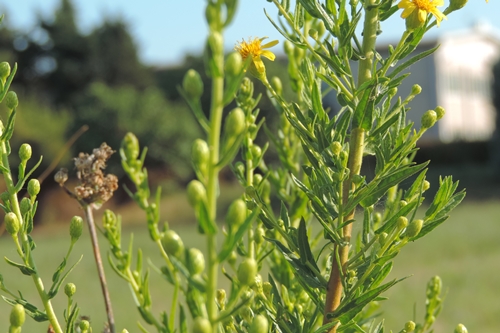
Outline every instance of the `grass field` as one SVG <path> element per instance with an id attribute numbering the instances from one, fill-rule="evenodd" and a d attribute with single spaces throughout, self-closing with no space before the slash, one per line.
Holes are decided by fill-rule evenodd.
<path id="1" fill-rule="evenodd" d="M 500 325 L 500 293 L 498 273 L 500 266 L 500 201 L 478 201 L 468 200 L 454 211 L 452 217 L 427 237 L 407 246 L 397 258 L 391 278 L 412 275 L 387 293 L 389 300 L 384 302 L 383 307 L 387 331 L 399 332 L 407 320 L 413 319 L 415 300 L 417 320 L 421 321 L 424 313 L 425 287 L 428 279 L 435 275 L 442 277 L 447 294 L 443 311 L 436 323 L 435 332 L 452 332 L 457 323 L 463 322 L 471 332 L 497 332 Z M 81 308 L 81 314 L 90 316 L 95 332 L 100 332 L 104 318 L 103 304 L 87 232 L 77 244 L 71 259 L 75 262 L 82 252 L 84 257 L 67 281 L 77 284 L 76 300 Z M 69 244 L 67 230 L 59 228 L 35 232 L 34 237 L 38 247 L 34 253 L 37 264 L 41 269 L 45 283 L 49 284 L 52 272 L 59 263 Z M 136 324 L 139 317 L 134 305 L 127 285 L 106 266 L 118 331 L 126 327 L 131 333 L 139 331 Z M 12 290 L 21 290 L 25 298 L 39 305 L 34 287 L 30 278 L 22 275 L 2 260 L 0 264 L 0 272 L 4 277 L 5 284 Z M 159 262 L 155 249 L 149 240 L 145 227 L 134 224 L 124 229 L 124 235 L 134 232 L 135 245 L 143 248 L 145 255 L 153 261 Z M 170 296 L 166 281 L 153 272 L 151 281 L 153 300 L 157 310 L 168 309 Z M 188 246 L 204 247 L 204 243 L 191 223 L 185 222 L 176 228 Z M 1 237 L 0 242 L 0 255 L 18 261 L 9 237 Z M 10 308 L 6 303 L 0 301 L 0 332 L 7 332 Z M 47 325 L 34 323 L 29 317 L 22 332 L 46 332 Z M 57 312 L 61 315 L 66 305 L 66 298 L 62 291 L 53 301 Z M 106 258 L 107 244 L 101 238 L 102 253 Z M 182 210 L 182 203 L 175 208 Z M 137 219 L 135 215 L 127 213 Z"/>

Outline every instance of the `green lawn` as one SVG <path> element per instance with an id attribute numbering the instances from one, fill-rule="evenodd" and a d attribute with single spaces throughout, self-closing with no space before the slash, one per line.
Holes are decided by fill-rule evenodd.
<path id="1" fill-rule="evenodd" d="M 422 319 L 424 308 L 425 284 L 432 275 L 441 275 L 447 293 L 444 309 L 436 324 L 436 332 L 452 332 L 458 322 L 464 323 L 471 332 L 496 332 L 500 326 L 500 307 L 497 270 L 500 266 L 500 203 L 496 201 L 477 202 L 467 201 L 456 210 L 448 221 L 425 238 L 406 247 L 396 261 L 392 277 L 412 276 L 395 287 L 387 295 L 390 299 L 384 303 L 387 330 L 399 331 L 407 320 L 413 319 L 414 300 L 416 300 L 417 319 Z M 99 332 L 104 321 L 102 297 L 96 276 L 96 271 L 90 247 L 90 242 L 85 232 L 73 251 L 72 260 L 76 261 L 81 252 L 85 256 L 67 281 L 77 284 L 76 300 L 81 307 L 81 314 L 90 316 L 95 332 Z M 45 283 L 49 284 L 52 272 L 59 263 L 69 242 L 67 230 L 56 230 L 35 232 L 34 237 L 38 247 L 34 253 L 37 264 L 41 269 Z M 118 331 L 125 327 L 131 332 L 139 332 L 136 323 L 139 317 L 134 307 L 127 285 L 106 266 Z M 12 290 L 22 290 L 24 297 L 38 305 L 36 292 L 30 278 L 22 275 L 2 260 L 0 264 L 0 272 L 4 277 L 5 284 Z M 146 257 L 159 262 L 154 246 L 149 241 L 146 229 L 134 223 L 124 230 L 124 235 L 134 232 L 136 247 L 142 247 Z M 165 281 L 153 272 L 151 281 L 153 300 L 158 310 L 169 307 L 170 292 Z M 176 228 L 188 246 L 204 247 L 204 243 L 191 223 L 185 222 Z M 0 242 L 0 255 L 18 261 L 10 237 L 1 237 Z M 0 302 L 0 332 L 7 332 L 10 308 L 6 303 Z M 45 332 L 47 327 L 27 319 L 23 332 Z M 66 305 L 66 298 L 62 291 L 53 301 L 57 312 L 61 314 Z M 101 238 L 102 254 L 106 257 L 107 245 Z M 182 210 L 182 203 L 177 208 Z"/>

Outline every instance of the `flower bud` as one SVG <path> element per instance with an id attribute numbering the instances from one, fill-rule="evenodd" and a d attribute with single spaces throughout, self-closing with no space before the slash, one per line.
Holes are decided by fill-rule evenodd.
<path id="1" fill-rule="evenodd" d="M 0 79 L 2 83 L 5 83 L 6 79 L 7 79 L 11 72 L 11 68 L 9 63 L 7 62 L 1 62 L 0 65 Z"/>
<path id="2" fill-rule="evenodd" d="M 441 119 L 445 114 L 445 109 L 443 107 L 439 106 L 437 107 L 436 107 L 435 111 L 437 116 L 437 120 Z"/>
<path id="3" fill-rule="evenodd" d="M 317 38 L 318 40 L 318 31 L 316 29 L 312 28 L 308 31 L 310 37 L 316 40 Z"/>
<path id="4" fill-rule="evenodd" d="M 123 329 L 121 333 L 129 333 L 129 331 L 125 329 Z"/>
<path id="5" fill-rule="evenodd" d="M 398 91 L 397 87 L 395 87 L 391 88 L 388 92 L 388 94 L 389 98 L 390 98 L 394 97 L 397 93 Z"/>
<path id="6" fill-rule="evenodd" d="M 21 215 L 23 215 L 30 211 L 31 207 L 32 207 L 30 199 L 26 198 L 28 197 L 23 197 L 20 202 L 20 207 Z"/>
<path id="7" fill-rule="evenodd" d="M 193 100 L 197 100 L 202 96 L 204 88 L 203 83 L 201 77 L 198 72 L 193 69 L 189 69 L 186 73 L 183 79 L 183 88 L 188 98 Z"/>
<path id="8" fill-rule="evenodd" d="M 5 98 L 5 102 L 8 109 L 12 110 L 16 108 L 18 105 L 18 99 L 17 94 L 13 91 L 9 91 L 6 96 Z"/>
<path id="9" fill-rule="evenodd" d="M 320 20 L 317 25 L 317 29 L 319 37 L 321 37 L 326 31 L 325 25 L 323 21 L 321 20 Z"/>
<path id="10" fill-rule="evenodd" d="M 208 2 L 207 6 L 205 10 L 205 17 L 207 22 L 213 31 L 214 30 L 218 30 L 218 29 L 220 25 L 220 14 L 218 10 L 217 11 L 217 6 L 211 2 Z"/>
<path id="11" fill-rule="evenodd" d="M 240 103 L 244 102 L 248 100 L 252 97 L 254 89 L 253 83 L 252 82 L 248 77 L 244 77 L 242 83 L 241 83 L 238 95 L 238 100 Z"/>
<path id="12" fill-rule="evenodd" d="M 206 141 L 201 139 L 196 139 L 193 143 L 191 154 L 191 158 L 194 166 L 198 168 L 200 171 L 205 172 L 208 166 L 210 154 L 210 150 Z"/>
<path id="13" fill-rule="evenodd" d="M 248 331 L 250 333 L 268 333 L 269 328 L 269 324 L 267 318 L 264 316 L 259 314 L 255 316 L 254 317 Z"/>
<path id="14" fill-rule="evenodd" d="M 262 153 L 262 149 L 257 145 L 253 144 L 250 148 L 250 152 L 252 157 L 254 160 L 258 160 L 261 157 Z"/>
<path id="15" fill-rule="evenodd" d="M 206 190 L 204 186 L 200 181 L 196 180 L 192 180 L 188 185 L 187 188 L 187 192 L 188 200 L 192 207 L 197 207 L 198 205 L 206 200 Z"/>
<path id="16" fill-rule="evenodd" d="M 24 324 L 25 320 L 25 311 L 24 307 L 20 304 L 17 304 L 13 306 L 13 307 L 10 314 L 10 325 L 14 328 L 19 328 Z"/>
<path id="17" fill-rule="evenodd" d="M 245 202 L 241 199 L 234 200 L 229 207 L 225 220 L 227 226 L 228 225 L 230 229 L 235 229 L 239 227 L 245 220 L 247 216 L 247 207 Z"/>
<path id="18" fill-rule="evenodd" d="M 414 86 L 413 84 L 411 91 L 411 95 L 417 95 L 421 93 L 422 89 L 420 85 L 416 84 Z"/>
<path id="19" fill-rule="evenodd" d="M 458 324 L 455 329 L 454 332 L 455 333 L 468 333 L 468 331 L 466 327 L 462 324 Z"/>
<path id="20" fill-rule="evenodd" d="M 331 148 L 332 152 L 335 156 L 338 156 L 342 150 L 342 146 L 340 142 L 336 141 L 335 141 L 331 144 Z"/>
<path id="21" fill-rule="evenodd" d="M 217 289 L 216 294 L 216 298 L 218 302 L 221 306 L 225 304 L 226 300 L 226 291 L 223 289 Z"/>
<path id="22" fill-rule="evenodd" d="M 211 49 L 214 54 L 219 54 L 223 53 L 224 50 L 223 39 L 222 35 L 219 32 L 213 31 L 209 34 L 208 41 L 208 43 Z"/>
<path id="23" fill-rule="evenodd" d="M 402 230 L 408 226 L 408 219 L 406 217 L 402 216 L 400 216 L 397 220 L 397 228 L 400 230 Z"/>
<path id="24" fill-rule="evenodd" d="M 18 218 L 16 214 L 12 212 L 10 212 L 5 215 L 4 220 L 4 224 L 7 231 L 10 235 L 15 236 L 19 232 L 21 225 Z"/>
<path id="25" fill-rule="evenodd" d="M 423 183 L 422 189 L 423 191 L 427 191 L 430 187 L 430 182 L 426 180 Z"/>
<path id="26" fill-rule="evenodd" d="M 242 58 L 239 52 L 233 52 L 229 54 L 225 63 L 225 72 L 228 76 L 232 76 L 233 77 L 238 76 L 241 72 L 243 63 Z"/>
<path id="27" fill-rule="evenodd" d="M 263 282 L 263 292 L 266 297 L 268 297 L 270 296 L 272 291 L 272 287 L 271 283 L 266 281 L 267 282 Z"/>
<path id="28" fill-rule="evenodd" d="M 80 237 L 82 233 L 83 227 L 83 219 L 79 216 L 75 216 L 71 219 L 70 226 L 70 232 L 71 242 L 76 242 Z"/>
<path id="29" fill-rule="evenodd" d="M 257 262 L 252 258 L 246 258 L 239 266 L 237 272 L 237 276 L 239 281 L 244 285 L 251 285 L 254 283 L 258 268 Z"/>
<path id="30" fill-rule="evenodd" d="M 139 156 L 140 150 L 139 142 L 137 138 L 133 133 L 129 132 L 128 132 L 123 139 L 121 143 L 121 147 L 124 153 L 127 160 L 128 161 L 132 161 L 137 160 Z"/>
<path id="31" fill-rule="evenodd" d="M 449 8 L 450 12 L 458 10 L 464 7 L 468 1 L 469 0 L 450 0 Z"/>
<path id="32" fill-rule="evenodd" d="M 426 129 L 432 127 L 435 123 L 437 120 L 437 115 L 435 111 L 433 110 L 427 110 L 429 111 L 425 112 L 421 119 L 421 124 L 422 128 Z"/>
<path id="33" fill-rule="evenodd" d="M 263 243 L 265 234 L 265 230 L 261 227 L 263 226 L 259 226 L 255 231 L 254 238 L 254 240 L 256 244 L 260 244 Z"/>
<path id="34" fill-rule="evenodd" d="M 420 232 L 423 226 L 423 220 L 419 219 L 415 220 L 413 220 L 408 226 L 405 232 L 405 234 L 407 237 L 412 238 L 418 235 Z"/>
<path id="35" fill-rule="evenodd" d="M 212 333 L 212 326 L 209 320 L 205 318 L 201 317 L 196 317 L 194 320 L 192 329 L 192 333 Z"/>
<path id="36" fill-rule="evenodd" d="M 284 50 L 287 55 L 290 56 L 293 54 L 294 47 L 293 43 L 287 40 L 284 43 Z"/>
<path id="37" fill-rule="evenodd" d="M 230 137 L 237 136 L 245 130 L 246 124 L 245 115 L 244 111 L 240 108 L 234 108 L 228 115 L 225 120 L 225 131 L 229 138 Z"/>
<path id="38" fill-rule="evenodd" d="M 399 204 L 400 208 L 404 207 L 409 203 L 405 200 L 400 200 Z"/>
<path id="39" fill-rule="evenodd" d="M 39 183 L 38 179 L 32 178 L 28 183 L 28 188 L 27 186 L 28 192 L 28 193 L 30 196 L 31 197 L 35 197 L 39 194 L 40 190 L 40 181 Z"/>
<path id="40" fill-rule="evenodd" d="M 411 321 L 409 321 L 405 323 L 405 327 L 404 329 L 406 333 L 409 333 L 414 331 L 416 327 L 416 326 L 415 322 Z"/>
<path id="41" fill-rule="evenodd" d="M 282 95 L 282 92 L 283 88 L 282 83 L 279 77 L 275 76 L 273 76 L 270 83 L 272 88 L 273 88 L 277 95 Z"/>
<path id="42" fill-rule="evenodd" d="M 442 287 L 442 281 L 440 277 L 439 276 L 435 276 L 428 282 L 427 289 L 427 297 L 429 298 L 433 298 L 437 296 L 441 293 Z"/>
<path id="43" fill-rule="evenodd" d="M 162 243 L 164 249 L 167 254 L 172 255 L 176 257 L 180 257 L 184 251 L 184 245 L 182 240 L 178 234 L 174 231 L 172 230 L 168 230 L 163 234 Z"/>
<path id="44" fill-rule="evenodd" d="M 388 235 L 388 234 L 384 232 L 382 233 L 381 233 L 378 240 L 380 245 L 380 246 L 384 246 L 386 242 Z"/>
<path id="45" fill-rule="evenodd" d="M 83 332 L 87 332 L 90 328 L 90 323 L 86 320 L 82 320 L 79 325 L 79 327 L 82 332 L 83 333 Z"/>
<path id="46" fill-rule="evenodd" d="M 198 249 L 196 248 L 190 248 L 188 251 L 188 261 L 187 265 L 190 273 L 193 275 L 199 274 L 203 272 L 205 268 L 205 261 L 203 253 Z"/>
<path id="47" fill-rule="evenodd" d="M 27 161 L 31 158 L 32 154 L 32 149 L 30 145 L 26 143 L 25 143 L 21 145 L 19 149 L 19 157 L 21 160 L 22 161 Z"/>
<path id="48" fill-rule="evenodd" d="M 65 286 L 64 291 L 67 297 L 72 297 L 76 292 L 76 285 L 72 283 L 67 283 Z"/>

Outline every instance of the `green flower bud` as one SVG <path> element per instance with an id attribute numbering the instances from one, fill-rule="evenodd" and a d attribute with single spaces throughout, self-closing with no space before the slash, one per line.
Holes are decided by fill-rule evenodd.
<path id="1" fill-rule="evenodd" d="M 266 297 L 268 297 L 270 296 L 272 291 L 272 287 L 271 283 L 266 281 L 267 282 L 263 282 L 263 292 Z"/>
<path id="2" fill-rule="evenodd" d="M 252 157 L 254 160 L 258 160 L 261 156 L 262 155 L 262 151 L 260 147 L 257 145 L 252 145 L 250 148 L 250 152 Z"/>
<path id="3" fill-rule="evenodd" d="M 202 96 L 204 88 L 203 83 L 201 77 L 198 72 L 193 69 L 189 69 L 186 73 L 183 79 L 183 88 L 188 98 L 192 100 L 197 100 Z"/>
<path id="4" fill-rule="evenodd" d="M 301 59 L 303 58 L 305 54 L 305 50 L 301 48 L 297 47 L 295 48 L 294 49 L 294 55 L 295 59 Z"/>
<path id="5" fill-rule="evenodd" d="M 168 230 L 163 234 L 162 243 L 164 249 L 167 254 L 172 255 L 176 257 L 180 257 L 184 251 L 184 245 L 182 240 L 178 234 L 174 231 L 172 230 Z"/>
<path id="6" fill-rule="evenodd" d="M 19 328 L 24 324 L 25 320 L 25 311 L 24 307 L 20 304 L 17 304 L 13 306 L 13 307 L 10 314 L 10 325 L 14 328 Z"/>
<path id="7" fill-rule="evenodd" d="M 398 90 L 397 87 L 395 87 L 391 88 L 388 92 L 388 96 L 391 98 L 393 97 L 397 94 Z"/>
<path id="8" fill-rule="evenodd" d="M 276 76 L 273 76 L 270 83 L 272 88 L 273 88 L 277 95 L 282 95 L 282 92 L 283 88 L 282 83 L 280 78 Z"/>
<path id="9" fill-rule="evenodd" d="M 19 150 L 19 157 L 21 160 L 22 161 L 27 161 L 31 158 L 32 154 L 32 149 L 30 145 L 26 143 L 22 144 Z"/>
<path id="10" fill-rule="evenodd" d="M 125 329 L 123 329 L 121 333 L 129 333 L 129 331 Z"/>
<path id="11" fill-rule="evenodd" d="M 243 64 L 243 61 L 241 56 L 239 52 L 233 52 L 229 54 L 225 63 L 225 72 L 228 76 L 232 76 L 233 77 L 238 76 L 241 72 Z"/>
<path id="12" fill-rule="evenodd" d="M 90 324 L 87 320 L 83 320 L 79 323 L 79 327 L 82 332 L 83 333 L 83 332 L 87 332 L 90 328 Z"/>
<path id="13" fill-rule="evenodd" d="M 427 289 L 427 297 L 429 298 L 433 298 L 437 296 L 441 293 L 442 287 L 442 281 L 440 277 L 439 276 L 435 276 L 428 282 Z"/>
<path id="14" fill-rule="evenodd" d="M 413 332 L 415 330 L 416 326 L 416 325 L 413 321 L 409 321 L 405 323 L 405 328 L 404 328 L 406 332 L 407 333 Z"/>
<path id="15" fill-rule="evenodd" d="M 190 273 L 193 275 L 199 274 L 203 272 L 205 268 L 205 261 L 203 253 L 198 249 L 196 248 L 190 248 L 188 251 L 188 261 L 187 265 Z"/>
<path id="16" fill-rule="evenodd" d="M 284 50 L 287 55 L 290 56 L 293 54 L 294 47 L 293 43 L 287 40 L 284 43 Z"/>
<path id="17" fill-rule="evenodd" d="M 422 89 L 420 85 L 416 84 L 412 86 L 411 93 L 413 95 L 417 95 L 421 93 Z"/>
<path id="18" fill-rule="evenodd" d="M 5 215 L 4 220 L 4 224 L 7 231 L 10 235 L 15 236 L 19 232 L 21 225 L 18 218 L 16 214 L 12 212 L 10 212 Z"/>
<path id="19" fill-rule="evenodd" d="M 255 231 L 254 238 L 255 243 L 258 244 L 262 244 L 264 240 L 265 232 L 265 230 L 261 227 L 263 226 L 259 226 Z"/>
<path id="20" fill-rule="evenodd" d="M 213 31 L 209 34 L 208 41 L 208 43 L 211 49 L 214 54 L 219 54 L 223 53 L 224 50 L 223 39 L 222 35 L 219 32 Z"/>
<path id="21" fill-rule="evenodd" d="M 374 215 L 374 223 L 375 225 L 379 224 L 382 220 L 382 214 L 380 212 L 376 212 Z"/>
<path id="22" fill-rule="evenodd" d="M 237 272 L 237 276 L 239 281 L 244 285 L 251 285 L 254 283 L 258 268 L 257 262 L 252 258 L 246 258 L 239 266 Z"/>
<path id="23" fill-rule="evenodd" d="M 196 317 L 194 320 L 192 329 L 192 333 L 212 333 L 212 326 L 209 320 L 205 318 L 201 317 Z"/>
<path id="24" fill-rule="evenodd" d="M 228 115 L 225 120 L 225 132 L 228 137 L 232 137 L 238 135 L 244 131 L 246 127 L 245 112 L 240 108 L 234 108 Z"/>
<path id="25" fill-rule="evenodd" d="M 245 178 L 245 164 L 240 161 L 239 161 L 234 164 L 234 171 L 237 176 L 243 179 Z"/>
<path id="26" fill-rule="evenodd" d="M 418 235 L 421 230 L 423 226 L 423 220 L 419 219 L 415 220 L 413 220 L 408 226 L 405 232 L 406 236 L 410 238 L 412 238 Z"/>
<path id="27" fill-rule="evenodd" d="M 407 201 L 403 200 L 400 200 L 399 204 L 400 208 L 401 208 L 407 205 L 408 204 Z"/>
<path id="28" fill-rule="evenodd" d="M 127 161 L 134 161 L 138 159 L 140 153 L 140 149 L 139 142 L 137 138 L 133 133 L 129 132 L 128 132 L 123 139 L 121 143 L 121 147 L 125 155 Z"/>
<path id="29" fill-rule="evenodd" d="M 193 144 L 191 152 L 191 156 L 193 164 L 196 167 L 201 171 L 204 172 L 207 170 L 210 155 L 210 151 L 208 145 L 206 141 L 201 139 L 196 139 Z"/>
<path id="30" fill-rule="evenodd" d="M 251 333 L 268 333 L 269 328 L 269 324 L 267 319 L 265 316 L 258 314 L 253 319 L 248 332 Z"/>
<path id="31" fill-rule="evenodd" d="M 422 191 L 423 189 L 423 191 L 427 191 L 430 187 L 430 182 L 426 180 L 423 183 Z"/>
<path id="32" fill-rule="evenodd" d="M 468 333 L 468 331 L 466 327 L 462 324 L 458 324 L 455 329 L 454 332 L 455 333 Z"/>
<path id="33" fill-rule="evenodd" d="M 325 25 L 323 21 L 321 20 L 320 20 L 317 25 L 317 29 L 319 37 L 321 37 L 326 31 Z"/>
<path id="34" fill-rule="evenodd" d="M 388 234 L 384 232 L 382 233 L 381 233 L 378 240 L 380 245 L 380 246 L 384 246 L 386 242 L 388 235 Z"/>
<path id="35" fill-rule="evenodd" d="M 336 141 L 335 141 L 331 144 L 331 148 L 332 152 L 335 156 L 338 156 L 342 150 L 342 146 L 340 142 Z"/>
<path id="36" fill-rule="evenodd" d="M 197 207 L 198 205 L 206 200 L 206 190 L 204 186 L 200 181 L 196 180 L 192 180 L 188 185 L 187 188 L 187 192 L 188 200 L 192 207 Z"/>
<path id="37" fill-rule="evenodd" d="M 13 91 L 9 91 L 6 96 L 5 98 L 5 102 L 8 109 L 12 110 L 18 107 L 18 99 L 17 94 Z"/>
<path id="38" fill-rule="evenodd" d="M 218 29 L 220 25 L 220 14 L 218 10 L 217 11 L 217 6 L 211 2 L 208 2 L 205 12 L 205 16 L 206 20 L 211 28 L 211 30 L 218 30 Z"/>
<path id="39" fill-rule="evenodd" d="M 245 220 L 247 216 L 247 207 L 245 202 L 241 199 L 237 199 L 233 201 L 229 207 L 225 220 L 226 224 L 229 228 L 234 230 L 240 226 Z"/>
<path id="40" fill-rule="evenodd" d="M 27 186 L 28 192 L 28 193 L 30 196 L 31 197 L 35 197 L 39 194 L 40 190 L 40 182 L 36 178 L 32 179 L 28 182 L 28 188 Z"/>
<path id="41" fill-rule="evenodd" d="M 71 219 L 70 226 L 70 232 L 71 242 L 76 242 L 80 237 L 82 233 L 83 227 L 83 219 L 79 216 L 75 216 Z"/>
<path id="42" fill-rule="evenodd" d="M 260 174 L 254 174 L 253 179 L 253 185 L 256 187 L 258 187 L 261 182 L 262 182 L 263 178 L 264 177 Z"/>
<path id="43" fill-rule="evenodd" d="M 32 207 L 30 199 L 26 198 L 28 197 L 24 197 L 21 199 L 20 206 L 20 210 L 22 215 L 26 214 L 31 208 Z"/>
<path id="44" fill-rule="evenodd" d="M 221 306 L 225 304 L 226 300 L 226 291 L 223 289 L 217 289 L 216 293 L 216 297 L 217 301 Z"/>
<path id="45" fill-rule="evenodd" d="M 239 92 L 237 97 L 239 102 L 242 103 L 249 100 L 253 95 L 254 87 L 252 82 L 248 77 L 244 77 L 242 82 L 240 86 Z"/>
<path id="46" fill-rule="evenodd" d="M 421 119 L 421 124 L 422 128 L 426 129 L 432 127 L 435 123 L 437 120 L 437 115 L 435 111 L 433 110 L 427 110 L 429 111 L 425 112 Z"/>
<path id="47" fill-rule="evenodd" d="M 67 297 L 72 297 L 76 292 L 76 285 L 72 283 L 67 283 L 65 286 L 64 291 Z"/>
<path id="48" fill-rule="evenodd" d="M 450 3 L 449 8 L 450 12 L 458 10 L 464 7 L 468 1 L 469 0 L 450 0 Z"/>
<path id="49" fill-rule="evenodd" d="M 397 228 L 400 230 L 402 230 L 408 226 L 408 219 L 406 217 L 402 216 L 400 216 L 397 220 Z"/>
<path id="50" fill-rule="evenodd" d="M 316 29 L 312 28 L 308 31 L 310 37 L 316 40 L 318 37 L 318 31 Z"/>
<path id="51" fill-rule="evenodd" d="M 236 251 L 232 251 L 229 256 L 227 260 L 230 265 L 234 265 L 236 262 L 238 256 L 237 255 Z"/>
<path id="52" fill-rule="evenodd" d="M 445 114 L 445 109 L 443 107 L 439 106 L 437 107 L 436 107 L 435 111 L 437 116 L 437 120 L 441 119 Z"/>
<path id="53" fill-rule="evenodd" d="M 7 62 L 1 62 L 0 65 L 0 81 L 1 79 L 2 83 L 5 83 L 6 79 L 7 79 L 11 72 L 11 68 L 9 63 Z"/>

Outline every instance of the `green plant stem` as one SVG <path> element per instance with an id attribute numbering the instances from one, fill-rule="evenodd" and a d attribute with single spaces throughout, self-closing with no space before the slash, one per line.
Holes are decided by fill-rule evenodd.
<path id="1" fill-rule="evenodd" d="M 9 193 L 9 199 L 11 204 L 12 210 L 16 215 L 22 226 L 20 231 L 23 248 L 27 249 L 26 253 L 23 258 L 25 264 L 34 269 L 35 273 L 31 275 L 49 321 L 53 328 L 55 333 L 64 333 L 58 321 L 51 303 L 50 299 L 45 291 L 41 277 L 39 276 L 37 268 L 30 250 L 31 246 L 27 235 L 24 231 L 25 226 L 20 209 L 17 194 L 15 191 L 15 187 L 10 170 L 7 151 L 6 142 L 1 142 L 1 162 L 3 167 L 10 171 L 3 174 L 8 193 Z"/>
<path id="2" fill-rule="evenodd" d="M 91 205 L 85 205 L 84 207 L 85 215 L 89 228 L 92 244 L 95 259 L 98 271 L 99 278 L 104 299 L 109 328 L 111 333 L 115 333 L 115 325 L 112 307 L 106 280 L 98 243 L 97 234 L 93 217 L 92 209 Z"/>
<path id="3" fill-rule="evenodd" d="M 349 247 L 349 243 L 351 238 L 353 222 L 343 227 L 343 238 L 345 245 L 335 244 L 332 259 L 332 269 L 327 289 L 327 293 L 324 314 L 324 323 L 330 322 L 328 314 L 335 311 L 339 306 L 343 292 L 342 279 L 348 261 Z M 365 17 L 363 31 L 363 35 L 362 50 L 364 57 L 360 62 L 358 77 L 358 87 L 372 78 L 374 52 L 377 34 L 378 18 L 378 9 L 375 5 L 375 0 L 368 0 L 364 2 L 365 12 Z M 350 173 L 348 178 L 343 185 L 343 206 L 348 202 L 350 190 L 354 190 L 352 182 L 352 177 L 360 173 L 364 148 L 364 144 L 365 130 L 361 128 L 353 128 L 350 135 L 349 154 L 348 166 Z M 346 221 L 354 219 L 355 208 L 351 212 L 347 212 Z M 338 325 L 336 325 L 328 332 L 336 333 Z"/>
<path id="4" fill-rule="evenodd" d="M 220 168 L 217 166 L 219 161 L 220 139 L 223 105 L 224 78 L 222 76 L 212 77 L 212 93 L 210 117 L 210 128 L 208 138 L 208 142 L 210 150 L 210 158 L 208 174 L 207 193 L 207 208 L 209 216 L 212 222 L 216 220 L 216 209 L 218 186 L 218 177 Z M 207 274 L 208 278 L 207 285 L 207 308 L 209 319 L 213 325 L 213 331 L 216 332 L 216 323 L 214 322 L 217 316 L 216 295 L 218 272 L 218 266 L 216 244 L 216 234 L 207 234 L 208 261 Z M 214 55 L 214 59 L 220 59 L 219 68 L 223 68 L 223 55 Z"/>

